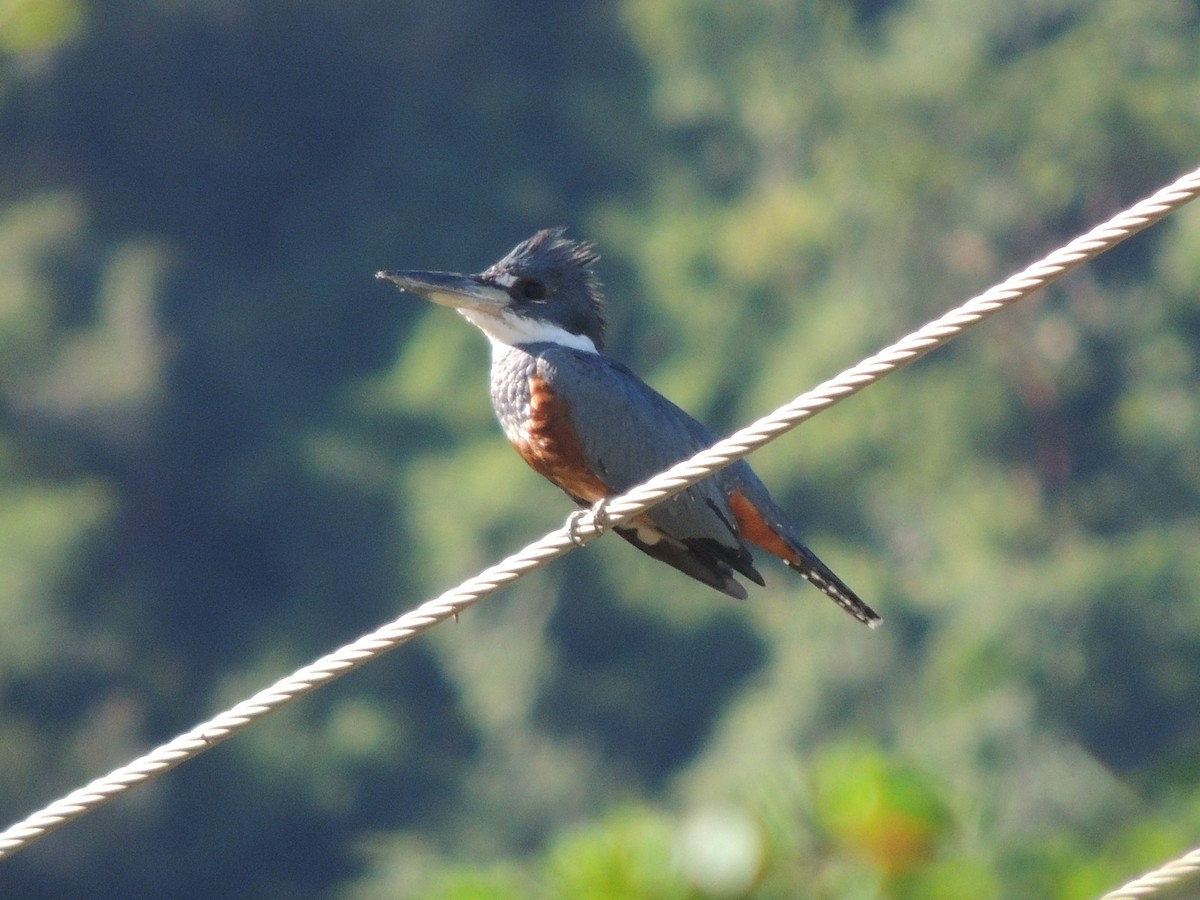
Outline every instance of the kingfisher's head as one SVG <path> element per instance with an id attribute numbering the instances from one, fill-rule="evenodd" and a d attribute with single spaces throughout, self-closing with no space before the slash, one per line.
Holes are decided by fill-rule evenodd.
<path id="1" fill-rule="evenodd" d="M 480 274 L 469 275 L 418 271 L 380 271 L 376 276 L 437 304 L 455 308 L 495 344 L 514 345 L 551 342 L 591 352 L 602 349 L 605 329 L 604 300 L 592 266 L 598 259 L 592 244 L 567 240 L 564 227 L 538 231 Z"/>

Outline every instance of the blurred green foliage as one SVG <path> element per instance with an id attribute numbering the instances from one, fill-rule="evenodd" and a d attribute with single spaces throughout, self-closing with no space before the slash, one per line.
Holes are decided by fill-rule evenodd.
<path id="1" fill-rule="evenodd" d="M 3 0 L 0 4 L 0 51 L 10 54 L 30 54 L 54 49 L 66 41 L 77 36 L 83 25 L 84 11 L 82 4 L 73 0 Z"/>
<path id="2" fill-rule="evenodd" d="M 1194 166 L 1200 139 L 1200 10 L 1186 0 L 856 0 L 623 0 L 413 3 L 258 0 L 16 0 L 0 4 L 0 807 L 12 821 L 459 580 L 561 522 L 570 504 L 505 447 L 486 400 L 486 342 L 459 320 L 373 283 L 375 269 L 402 266 L 478 271 L 536 228 L 562 223 L 601 245 L 616 355 L 715 428 L 732 430 Z M 33 897 L 570 897 L 1089 898 L 1190 847 L 1200 832 L 1200 262 L 1200 210 L 1190 209 L 754 456 L 754 463 L 815 548 L 888 619 L 869 634 L 780 568 L 746 605 L 731 602 L 606 539 L 1 864 L 0 894 Z"/>

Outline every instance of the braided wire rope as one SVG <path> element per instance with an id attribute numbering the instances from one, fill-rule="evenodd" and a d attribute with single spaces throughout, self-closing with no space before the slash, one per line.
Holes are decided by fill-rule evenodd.
<path id="1" fill-rule="evenodd" d="M 174 739 L 57 800 L 0 833 L 0 860 L 8 857 L 69 822 L 101 806 L 135 786 L 158 777 L 230 737 L 257 720 L 413 638 L 533 570 L 597 538 L 610 527 L 621 524 L 764 445 L 829 406 L 923 356 L 1000 309 L 1028 295 L 1163 218 L 1200 194 L 1200 167 L 999 284 L 727 438 L 623 494 L 602 501 L 591 509 L 572 514 L 564 525 L 447 592 L 308 665 Z"/>
<path id="2" fill-rule="evenodd" d="M 1183 856 L 1145 874 L 1117 889 L 1104 895 L 1100 900 L 1135 900 L 1152 896 L 1167 888 L 1178 886 L 1200 874 L 1200 848 L 1196 848 Z"/>

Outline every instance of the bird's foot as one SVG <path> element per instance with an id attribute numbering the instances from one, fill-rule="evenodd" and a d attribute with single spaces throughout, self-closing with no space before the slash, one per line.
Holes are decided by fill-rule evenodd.
<path id="1" fill-rule="evenodd" d="M 567 519 L 568 534 L 572 542 L 581 547 L 586 543 L 580 532 L 580 527 L 585 518 L 590 516 L 598 535 L 606 531 L 611 527 L 607 512 L 608 498 L 602 498 L 587 509 L 576 510 L 569 515 Z"/>

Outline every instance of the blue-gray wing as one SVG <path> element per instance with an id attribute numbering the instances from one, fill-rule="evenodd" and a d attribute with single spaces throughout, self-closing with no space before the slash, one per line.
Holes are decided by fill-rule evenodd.
<path id="1" fill-rule="evenodd" d="M 599 355 L 556 346 L 538 348 L 538 373 L 568 407 L 570 420 L 592 472 L 616 492 L 624 491 L 716 442 L 716 435 L 620 364 Z M 733 551 L 745 553 L 728 501 L 716 479 L 709 478 L 649 511 L 648 518 L 666 534 L 680 540 L 712 541 Z"/>

